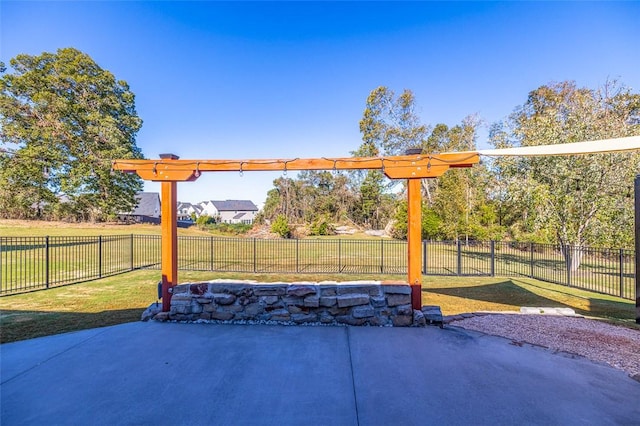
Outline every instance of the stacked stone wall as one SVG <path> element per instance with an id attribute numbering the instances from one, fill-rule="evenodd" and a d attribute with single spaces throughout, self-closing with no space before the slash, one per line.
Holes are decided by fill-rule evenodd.
<path id="1" fill-rule="evenodd" d="M 424 325 L 425 321 L 422 311 L 413 311 L 411 304 L 411 289 L 408 284 L 399 282 L 358 281 L 353 282 L 287 283 L 261 283 L 246 281 L 217 280 L 179 285 L 173 288 L 170 311 L 155 313 L 154 319 L 159 320 L 184 321 L 254 321 L 293 324 L 313 323 L 382 326 L 401 326 Z"/>

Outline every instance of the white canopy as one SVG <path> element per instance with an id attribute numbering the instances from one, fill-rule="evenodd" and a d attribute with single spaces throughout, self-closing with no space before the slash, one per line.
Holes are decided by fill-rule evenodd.
<path id="1" fill-rule="evenodd" d="M 519 147 L 500 149 L 478 150 L 479 155 L 494 157 L 511 156 L 552 156 L 569 155 L 601 153 L 640 150 L 640 136 L 632 136 L 630 137 L 607 139 L 593 141 L 572 143 Z"/>

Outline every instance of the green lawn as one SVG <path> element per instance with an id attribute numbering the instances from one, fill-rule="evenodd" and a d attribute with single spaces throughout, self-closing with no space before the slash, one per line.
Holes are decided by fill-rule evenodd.
<path id="1" fill-rule="evenodd" d="M 156 300 L 159 271 L 140 270 L 98 280 L 41 291 L 10 296 L 0 297 L 0 311 L 1 343 L 84 329 L 138 321 L 143 310 Z M 580 314 L 604 319 L 634 328 L 635 308 L 632 302 L 609 296 L 528 279 L 489 278 L 427 277 L 423 278 L 423 304 L 440 305 L 445 315 L 478 311 L 518 310 L 522 306 L 547 307 L 570 307 Z M 283 281 L 364 280 L 404 279 L 403 275 L 280 274 L 260 274 L 193 272 L 179 272 L 179 282 L 190 282 L 220 278 L 249 279 L 268 282 Z"/>
<path id="2" fill-rule="evenodd" d="M 60 236 L 71 237 L 86 236 L 135 234 L 158 235 L 162 233 L 159 225 L 143 224 L 95 223 L 97 224 L 83 223 L 75 223 L 40 221 L 12 220 L 0 219 L 0 236 L 5 237 L 26 237 Z M 178 228 L 178 235 L 196 235 L 205 236 L 210 234 L 205 231 L 201 231 L 194 227 L 188 228 Z"/>
<path id="3" fill-rule="evenodd" d="M 86 225 L 0 220 L 0 279 L 3 291 L 43 283 L 48 275 L 52 289 L 0 297 L 1 342 L 6 342 L 39 336 L 138 320 L 141 313 L 156 297 L 156 285 L 159 278 L 160 227 L 152 225 Z M 444 314 L 451 314 L 487 310 L 518 310 L 521 306 L 570 307 L 582 314 L 632 325 L 635 315 L 633 301 L 526 278 L 503 278 L 533 275 L 552 281 L 563 281 L 566 277 L 562 255 L 551 248 L 544 248 L 531 252 L 526 244 L 496 244 L 493 263 L 495 274 L 503 277 L 448 277 L 456 272 L 489 274 L 492 262 L 488 246 L 461 246 L 460 257 L 454 244 L 428 243 L 424 255 L 428 275 L 423 278 L 423 304 L 441 305 Z M 225 278 L 253 279 L 270 282 L 374 279 L 406 279 L 406 242 L 375 238 L 363 239 L 352 236 L 315 238 L 299 240 L 262 240 L 216 237 L 201 231 L 179 229 L 179 276 L 181 282 Z M 579 271 L 572 274 L 572 281 L 600 292 L 616 292 L 622 283 L 628 299 L 634 292 L 631 252 L 621 257 L 615 250 L 604 254 L 586 253 Z M 94 279 L 101 275 L 105 278 L 63 287 L 66 283 Z M 16 237 L 31 236 L 30 246 Z M 43 241 L 46 235 L 51 236 L 48 252 Z M 620 259 L 625 263 L 622 273 L 617 269 Z M 133 261 L 134 268 L 143 268 L 130 273 Z"/>
<path id="4" fill-rule="evenodd" d="M 181 234 L 178 240 L 178 266 L 180 270 L 255 273 L 327 273 L 374 274 L 381 273 L 406 274 L 407 254 L 406 242 L 388 239 L 312 238 L 297 240 L 272 240 Z M 43 237 L 6 237 L 0 233 L 0 281 L 2 293 L 13 293 L 45 286 L 47 282 L 52 286 L 93 279 L 138 268 L 159 268 L 161 240 L 158 234 L 122 234 L 82 236 L 74 235 Z M 459 253 L 457 245 L 443 242 L 423 244 L 426 275 L 491 275 L 492 267 L 495 276 L 518 277 L 530 276 L 552 282 L 565 283 L 568 277 L 562 255 L 553 246 L 540 246 L 532 253 L 527 246 L 496 242 L 492 257 L 490 245 L 461 245 Z M 633 299 L 634 281 L 631 251 L 620 253 L 612 251 L 601 253 L 585 253 L 580 269 L 570 274 L 571 285 L 599 292 L 618 295 L 622 289 L 624 298 Z M 149 231 L 148 226 L 133 226 L 129 231 Z"/>

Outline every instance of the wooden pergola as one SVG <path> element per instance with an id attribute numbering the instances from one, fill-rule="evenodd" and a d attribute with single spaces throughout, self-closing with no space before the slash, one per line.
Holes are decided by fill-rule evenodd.
<path id="1" fill-rule="evenodd" d="M 112 165 L 113 169 L 130 173 L 136 173 L 144 180 L 161 182 L 161 198 L 162 258 L 161 262 L 163 311 L 169 311 L 171 296 L 170 288 L 178 284 L 177 249 L 177 182 L 193 182 L 204 172 L 296 171 L 307 170 L 380 170 L 390 179 L 406 179 L 408 199 L 408 281 L 412 290 L 412 304 L 414 309 L 421 309 L 422 260 L 421 249 L 421 179 L 439 177 L 450 168 L 463 168 L 470 167 L 479 162 L 479 152 L 464 152 L 462 153 L 430 154 L 413 154 L 385 157 L 359 157 L 337 158 L 222 160 L 180 160 L 178 156 L 171 154 L 161 154 L 159 160 L 115 160 Z"/>

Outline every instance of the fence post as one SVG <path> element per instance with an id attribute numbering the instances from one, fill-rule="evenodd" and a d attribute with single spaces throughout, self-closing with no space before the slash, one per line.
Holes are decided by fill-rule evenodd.
<path id="1" fill-rule="evenodd" d="M 384 247 L 383 245 L 384 241 L 385 240 L 381 239 L 381 256 L 380 269 L 380 273 L 383 273 L 384 267 Z"/>
<path id="2" fill-rule="evenodd" d="M 214 238 L 212 235 L 210 238 L 210 270 L 213 271 L 215 270 L 214 259 Z"/>
<path id="3" fill-rule="evenodd" d="M 532 278 L 533 278 L 534 274 L 534 257 L 533 252 L 534 254 L 534 249 L 533 242 L 531 242 L 529 243 L 530 259 L 530 272 L 529 277 Z"/>
<path id="4" fill-rule="evenodd" d="M 459 238 L 457 241 L 457 275 L 460 276 L 461 274 L 462 267 L 461 248 L 461 243 Z"/>
<path id="5" fill-rule="evenodd" d="M 623 298 L 624 296 L 624 251 L 623 249 L 619 249 L 619 279 L 620 297 Z"/>
<path id="6" fill-rule="evenodd" d="M 490 274 L 493 278 L 495 275 L 495 241 L 491 239 L 490 244 L 490 256 L 491 260 L 490 269 Z"/>
<path id="7" fill-rule="evenodd" d="M 98 278 L 102 278 L 102 269 L 103 264 L 102 253 L 102 237 L 100 234 L 98 237 Z"/>
<path id="8" fill-rule="evenodd" d="M 256 273 L 257 271 L 257 240 L 255 237 L 253 240 L 253 272 Z"/>
<path id="9" fill-rule="evenodd" d="M 131 234 L 130 239 L 130 268 L 132 272 L 134 269 L 134 234 Z"/>
<path id="10" fill-rule="evenodd" d="M 423 270 L 422 271 L 423 275 L 426 275 L 427 273 L 427 242 L 428 241 L 424 240 L 421 242 L 423 243 L 422 254 L 423 259 L 422 266 Z"/>
<path id="11" fill-rule="evenodd" d="M 50 266 L 49 268 L 50 260 L 50 256 L 49 251 L 50 247 L 49 240 L 49 236 L 45 236 L 45 281 L 46 287 L 48 290 L 50 283 Z"/>
<path id="12" fill-rule="evenodd" d="M 342 240 L 338 239 L 338 273 L 340 273 L 342 272 L 341 259 L 341 241 Z"/>
<path id="13" fill-rule="evenodd" d="M 566 260 L 565 265 L 566 263 L 566 274 L 567 286 L 571 286 L 571 269 L 572 255 L 571 251 L 570 246 L 566 246 L 566 252 L 565 257 L 566 255 Z"/>
<path id="14" fill-rule="evenodd" d="M 300 239 L 296 238 L 296 273 L 299 273 L 299 240 Z"/>

